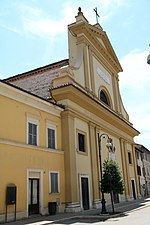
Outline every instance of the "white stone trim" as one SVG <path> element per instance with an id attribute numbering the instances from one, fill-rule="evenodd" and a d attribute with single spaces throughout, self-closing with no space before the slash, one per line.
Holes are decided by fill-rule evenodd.
<path id="1" fill-rule="evenodd" d="M 57 173 L 58 177 L 58 193 L 59 195 L 60 193 L 60 173 L 61 172 L 57 171 L 50 170 L 49 173 L 49 194 L 57 194 L 57 193 L 51 193 L 51 174 L 53 173 Z"/>
<path id="2" fill-rule="evenodd" d="M 70 203 L 66 203 L 65 212 L 69 213 L 76 212 L 81 212 L 82 211 L 80 205 L 80 203 L 78 202 L 74 202 Z"/>
<path id="3" fill-rule="evenodd" d="M 80 194 L 79 192 L 80 198 L 80 206 L 83 211 L 85 209 L 83 209 L 82 194 L 82 189 L 81 178 L 88 178 L 88 183 L 89 197 L 89 209 L 92 208 L 91 194 L 90 185 L 90 179 L 89 175 L 85 174 L 79 174 L 79 188 Z"/>
<path id="4" fill-rule="evenodd" d="M 39 180 L 39 186 L 40 184 L 39 193 L 39 213 L 42 214 L 44 210 L 43 207 L 43 200 L 44 202 L 43 197 L 43 170 L 37 169 L 27 169 L 27 182 L 26 180 L 27 186 L 27 199 L 26 197 L 27 201 L 27 213 L 28 211 L 28 204 L 29 200 L 28 197 L 29 191 L 28 193 L 29 182 L 29 178 L 38 178 Z"/>
<path id="5" fill-rule="evenodd" d="M 136 184 L 135 178 L 134 177 L 130 177 L 130 181 L 131 189 L 131 196 L 130 196 L 133 200 L 134 198 L 133 194 L 132 181 L 134 181 L 134 184 L 136 199 L 138 195 Z"/>
<path id="6" fill-rule="evenodd" d="M 0 144 L 9 145 L 17 147 L 30 149 L 35 151 L 39 150 L 37 151 L 42 151 L 54 153 L 59 154 L 64 154 L 64 151 L 62 150 L 55 149 L 55 151 L 50 149 L 38 146 L 30 145 L 18 142 L 8 140 L 2 139 L 0 139 Z"/>
<path id="7" fill-rule="evenodd" d="M 100 199 L 97 199 L 93 200 L 93 208 L 95 209 L 99 209 L 101 206 L 101 200 Z"/>
<path id="8" fill-rule="evenodd" d="M 39 116 L 38 118 L 35 114 L 35 116 L 30 114 L 31 115 L 27 114 L 27 122 L 26 127 L 27 125 L 26 130 L 27 132 L 26 133 L 27 137 L 26 135 L 27 139 L 26 137 L 27 143 L 27 145 L 29 140 L 28 137 L 29 137 L 28 132 L 28 127 L 29 123 L 37 125 L 37 145 L 32 145 L 35 146 L 39 146 L 40 142 L 39 144 L 39 129 L 40 131 L 39 126 Z"/>
<path id="9" fill-rule="evenodd" d="M 53 129 L 55 132 L 55 149 L 57 149 L 57 141 L 58 143 L 57 136 L 57 123 L 54 122 L 49 120 L 46 120 L 46 145 L 49 150 L 51 148 L 48 148 L 48 129 Z"/>

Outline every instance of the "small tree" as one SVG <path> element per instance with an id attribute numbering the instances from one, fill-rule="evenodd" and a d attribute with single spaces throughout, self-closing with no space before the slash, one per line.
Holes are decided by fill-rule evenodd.
<path id="1" fill-rule="evenodd" d="M 105 193 L 110 193 L 112 206 L 113 214 L 114 212 L 113 194 L 113 193 L 122 194 L 124 190 L 124 183 L 121 174 L 120 169 L 118 165 L 115 161 L 111 160 L 105 160 L 103 164 L 103 175 L 101 183 L 101 191 L 103 191 Z"/>

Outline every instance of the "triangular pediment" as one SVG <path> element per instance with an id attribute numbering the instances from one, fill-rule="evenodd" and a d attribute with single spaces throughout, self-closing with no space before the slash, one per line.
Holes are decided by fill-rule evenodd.
<path id="1" fill-rule="evenodd" d="M 88 45 L 94 46 L 92 47 L 101 54 L 102 54 L 106 61 L 110 63 L 112 67 L 116 70 L 117 73 L 122 72 L 122 68 L 116 55 L 108 38 L 106 33 L 99 24 L 93 25 L 89 24 L 89 23 L 84 21 L 80 21 L 80 22 L 69 25 L 69 29 L 77 38 L 79 43 L 83 42 L 86 43 L 87 41 Z"/>
<path id="2" fill-rule="evenodd" d="M 112 58 L 120 67 L 121 69 L 121 66 L 118 59 L 112 46 L 106 33 L 99 24 L 95 24 L 94 26 L 89 24 L 88 25 L 90 30 L 96 38 L 100 44 L 104 47 L 107 52 Z"/>

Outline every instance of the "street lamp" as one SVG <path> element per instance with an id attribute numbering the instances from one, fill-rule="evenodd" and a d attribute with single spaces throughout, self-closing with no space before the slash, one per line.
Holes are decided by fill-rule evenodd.
<path id="1" fill-rule="evenodd" d="M 147 58 L 147 63 L 150 64 L 150 52 Z M 150 48 L 150 43 L 149 46 Z"/>
<path id="2" fill-rule="evenodd" d="M 101 180 L 102 182 L 102 164 L 101 149 L 101 142 L 102 138 L 107 138 L 107 140 L 106 147 L 107 147 L 109 152 L 113 152 L 115 151 L 115 147 L 113 147 L 112 139 L 106 134 L 104 133 L 100 135 L 98 132 L 98 138 L 99 154 L 100 170 Z M 101 189 L 101 193 L 102 197 L 101 199 L 102 207 L 101 214 L 105 214 L 106 212 L 106 202 L 104 197 L 104 193 Z"/>
<path id="3" fill-rule="evenodd" d="M 147 63 L 150 64 L 150 52 L 147 58 Z"/>

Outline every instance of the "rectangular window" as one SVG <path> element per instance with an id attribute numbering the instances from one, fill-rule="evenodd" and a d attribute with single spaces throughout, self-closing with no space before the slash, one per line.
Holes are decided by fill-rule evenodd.
<path id="1" fill-rule="evenodd" d="M 37 125 L 29 122 L 28 125 L 28 144 L 33 145 L 37 145 Z"/>
<path id="2" fill-rule="evenodd" d="M 143 160 L 143 153 L 141 153 L 141 160 Z"/>
<path id="3" fill-rule="evenodd" d="M 59 193 L 59 173 L 57 172 L 50 172 L 50 193 Z"/>
<path id="4" fill-rule="evenodd" d="M 137 165 L 137 172 L 140 177 L 141 175 L 141 170 L 140 166 Z"/>
<path id="5" fill-rule="evenodd" d="M 144 166 L 142 169 L 143 173 L 143 175 L 145 178 L 146 174 Z"/>
<path id="6" fill-rule="evenodd" d="M 48 148 L 56 149 L 55 148 L 55 130 L 50 128 L 46 129 L 48 130 Z"/>
<path id="7" fill-rule="evenodd" d="M 145 158 L 147 161 L 147 154 L 145 152 Z"/>
<path id="8" fill-rule="evenodd" d="M 53 149 L 57 149 L 57 123 L 54 122 L 49 120 L 46 120 L 46 144 L 47 148 Z"/>
<path id="9" fill-rule="evenodd" d="M 40 118 L 36 115 L 31 114 L 27 112 L 26 114 L 27 118 L 26 123 L 27 121 L 26 126 L 26 137 L 27 141 L 26 143 L 31 145 L 38 146 L 39 146 L 39 124 Z"/>
<path id="10" fill-rule="evenodd" d="M 78 133 L 78 143 L 79 147 L 78 145 L 79 151 L 85 152 L 85 135 L 80 133 Z"/>
<path id="11" fill-rule="evenodd" d="M 128 152 L 128 158 L 129 164 L 132 164 L 131 154 L 132 153 Z"/>

